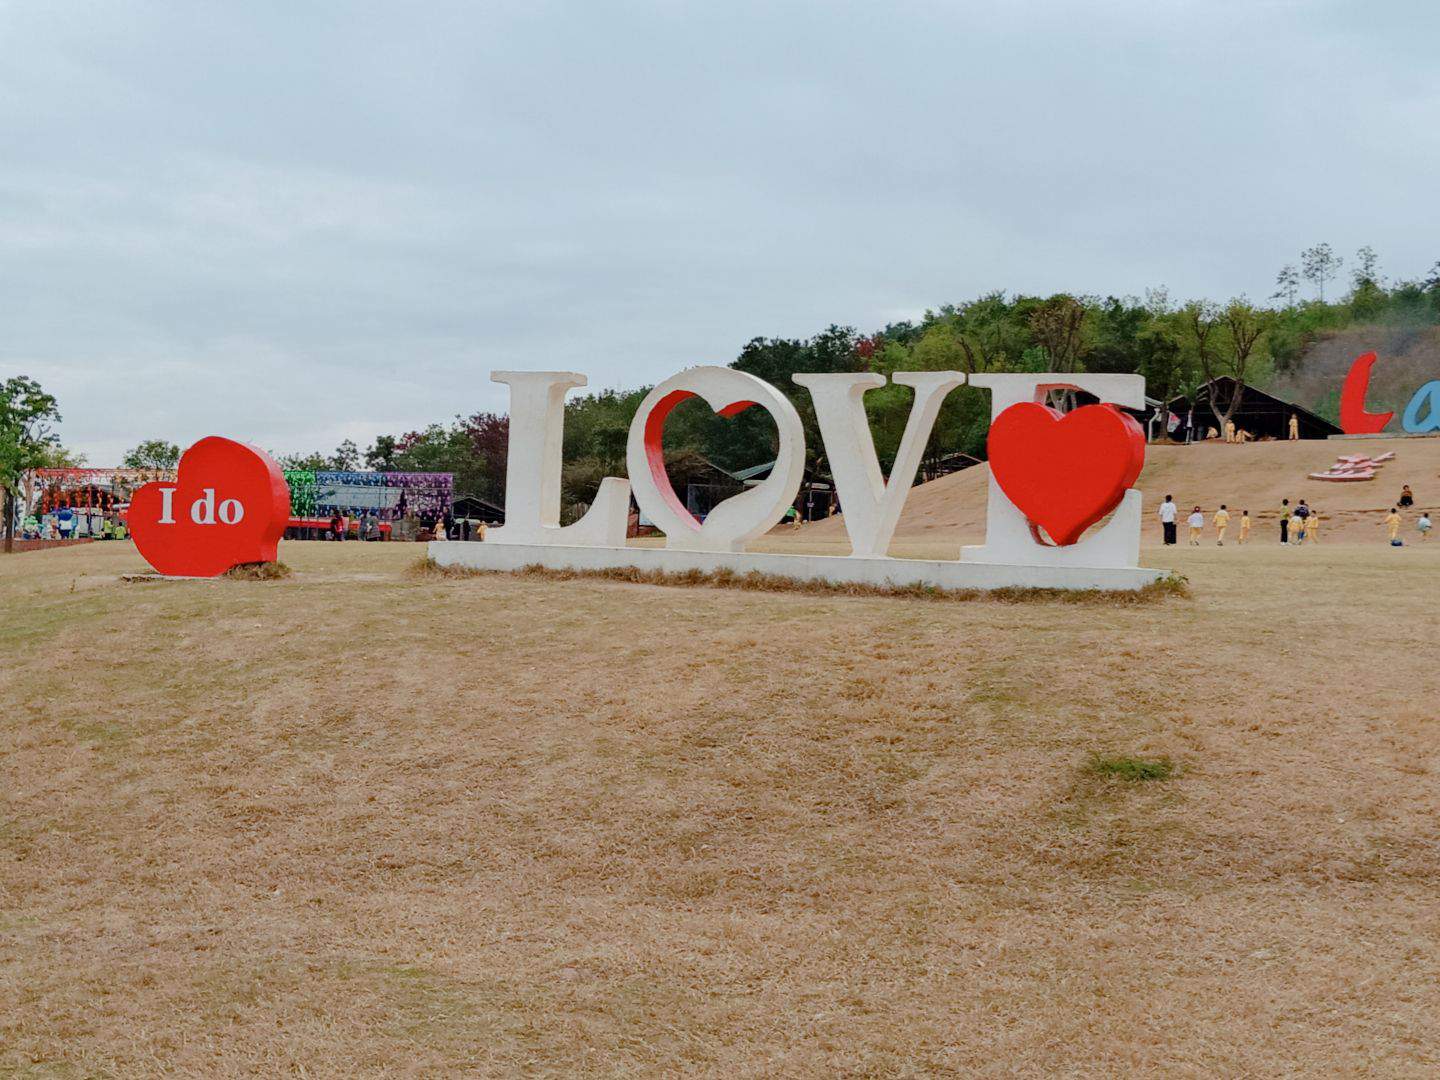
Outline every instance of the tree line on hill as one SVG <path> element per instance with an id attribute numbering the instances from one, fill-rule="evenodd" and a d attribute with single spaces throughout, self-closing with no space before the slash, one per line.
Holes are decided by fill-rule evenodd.
<path id="1" fill-rule="evenodd" d="M 1440 262 L 1423 278 L 1386 282 L 1372 248 L 1361 248 L 1353 258 L 1344 294 L 1327 300 L 1326 291 L 1346 266 L 1327 244 L 1316 244 L 1276 275 L 1276 293 L 1260 304 L 1241 296 L 1220 303 L 1204 300 L 1175 303 L 1164 288 L 1149 290 L 1143 298 L 1057 294 L 1045 297 L 995 291 L 868 332 L 835 324 L 809 338 L 753 338 L 729 366 L 762 378 L 787 394 L 803 419 L 810 469 L 824 473 L 823 449 L 809 395 L 791 379 L 799 372 L 958 370 L 969 373 L 1038 371 L 1136 373 L 1145 377 L 1148 395 L 1165 403 L 1215 378 L 1229 375 L 1240 389 L 1236 396 L 1210 395 L 1216 427 L 1223 428 L 1248 386 L 1264 388 L 1274 375 L 1294 369 L 1316 337 L 1357 324 L 1422 327 L 1440 324 Z M 364 450 L 348 439 L 331 454 L 279 455 L 286 468 L 329 470 L 443 471 L 455 473 L 457 491 L 500 503 L 504 495 L 508 417 L 482 411 L 410 432 L 382 435 Z M 710 465 L 733 472 L 773 460 L 775 427 L 764 410 L 750 409 L 729 420 L 714 415 L 702 401 L 690 400 L 677 407 L 666 427 L 667 466 L 676 485 L 711 475 Z M 625 474 L 625 450 L 630 422 L 649 387 L 576 395 L 566 405 L 562 499 L 568 507 L 589 504 L 603 476 Z M 53 437 L 54 401 L 25 379 L 0 383 L 0 485 L 38 464 L 77 464 Z M 982 390 L 963 386 L 948 396 L 925 452 L 932 461 L 957 453 L 984 457 L 989 398 Z M 889 469 L 908 418 L 911 392 L 889 384 L 865 395 L 881 465 Z M 172 468 L 181 451 L 166 440 L 148 440 L 127 453 L 124 465 L 136 468 Z M 45 438 L 22 445 L 25 409 L 38 410 Z M 1314 295 L 1301 297 L 1306 282 Z"/>
<path id="2" fill-rule="evenodd" d="M 1045 371 L 1137 373 L 1145 377 L 1148 395 L 1165 403 L 1213 379 L 1229 375 L 1241 389 L 1235 396 L 1211 395 L 1216 428 L 1222 428 L 1242 401 L 1244 386 L 1265 387 L 1275 374 L 1294 369 L 1316 337 L 1357 324 L 1428 326 L 1440 324 L 1440 261 L 1422 278 L 1387 282 L 1370 247 L 1361 248 L 1352 262 L 1348 290 L 1331 300 L 1324 295 L 1346 264 L 1327 244 L 1317 244 L 1277 274 L 1275 294 L 1258 304 L 1242 296 L 1220 303 L 1204 300 L 1175 303 L 1164 288 L 1149 290 L 1143 298 L 1060 294 L 1044 297 L 996 291 L 869 332 L 835 324 L 809 338 L 753 338 L 729 366 L 766 380 L 788 396 L 803 419 L 810 468 L 824 472 L 823 448 L 809 394 L 791 380 L 799 372 L 958 370 L 968 373 Z M 499 502 L 503 499 L 507 417 L 480 413 L 399 435 L 381 437 L 364 452 L 348 441 L 332 455 L 286 460 L 311 467 L 454 471 L 457 490 Z M 586 505 L 606 475 L 625 475 L 625 450 L 630 422 L 649 387 L 574 395 L 566 405 L 562 499 L 567 504 Z M 733 472 L 774 459 L 775 426 L 764 411 L 752 408 L 729 420 L 714 415 L 705 403 L 695 399 L 677 406 L 666 427 L 667 467 L 675 483 L 704 476 L 706 462 Z M 963 386 L 948 396 L 925 452 L 933 460 L 960 453 L 983 458 L 989 418 L 988 394 Z M 910 390 L 892 384 L 864 396 L 880 461 L 887 470 L 896 453 L 910 409 Z M 1308 283 L 1314 296 L 1301 297 L 1302 283 Z"/>

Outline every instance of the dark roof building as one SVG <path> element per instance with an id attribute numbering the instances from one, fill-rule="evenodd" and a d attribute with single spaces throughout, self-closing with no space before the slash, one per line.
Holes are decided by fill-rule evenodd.
<path id="1" fill-rule="evenodd" d="M 1244 385 L 1240 403 L 1232 417 L 1237 428 L 1252 438 L 1287 439 L 1290 416 L 1297 418 L 1299 437 L 1303 439 L 1322 439 L 1343 433 L 1339 426 L 1308 410 L 1249 385 Z M 1219 423 L 1210 407 L 1211 393 L 1215 393 L 1222 412 L 1236 390 L 1236 381 L 1228 376 L 1214 379 L 1198 388 L 1193 395 L 1176 397 L 1168 403 L 1169 411 L 1179 418 L 1179 425 L 1169 433 L 1173 441 L 1186 442 L 1192 411 L 1195 434 L 1191 441 L 1205 438 L 1211 429 L 1219 429 Z"/>

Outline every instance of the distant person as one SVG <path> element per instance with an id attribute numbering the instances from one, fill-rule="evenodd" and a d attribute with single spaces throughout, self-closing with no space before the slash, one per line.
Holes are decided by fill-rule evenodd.
<path id="1" fill-rule="evenodd" d="M 448 535 L 445 520 L 442 518 L 436 520 L 433 526 L 432 531 L 433 538 L 437 540 L 448 540 Z"/>
<path id="2" fill-rule="evenodd" d="M 1287 544 L 1289 540 L 1288 534 L 1291 512 L 1288 498 L 1282 500 L 1280 511 L 1280 543 Z"/>
<path id="3" fill-rule="evenodd" d="M 1431 520 L 1428 513 L 1422 511 L 1417 521 L 1417 526 L 1422 542 L 1428 541 L 1428 536 L 1432 526 Z"/>
<path id="4" fill-rule="evenodd" d="M 801 522 L 799 512 L 795 506 L 791 505 L 785 512 L 784 519 L 792 528 L 798 528 Z"/>
<path id="5" fill-rule="evenodd" d="M 1402 519 L 1397 506 L 1392 509 L 1383 521 L 1387 529 L 1389 542 L 1394 546 L 1398 546 L 1399 533 L 1402 523 Z"/>
<path id="6" fill-rule="evenodd" d="M 76 527 L 76 517 L 68 506 L 63 503 L 56 513 L 56 530 L 59 539 L 66 540 L 73 538 Z"/>
<path id="7" fill-rule="evenodd" d="M 1414 505 L 1414 499 L 1412 490 L 1409 484 L 1402 485 L 1402 491 L 1398 501 L 1398 506 L 1402 508 L 1408 508 Z"/>
<path id="8" fill-rule="evenodd" d="M 477 542 L 484 542 L 486 538 L 487 524 L 482 520 L 477 522 L 474 537 Z"/>
<path id="9" fill-rule="evenodd" d="M 1309 515 L 1305 518 L 1304 533 L 1306 541 L 1310 543 L 1315 543 L 1318 538 L 1318 531 L 1320 520 L 1318 512 L 1313 508 L 1309 508 Z"/>
<path id="10" fill-rule="evenodd" d="M 1288 439 L 1296 442 L 1299 438 L 1299 432 L 1298 417 L 1292 413 L 1289 419 L 1288 426 Z"/>
<path id="11" fill-rule="evenodd" d="M 1238 540 L 1239 545 L 1243 545 L 1248 542 L 1251 525 L 1251 520 L 1247 510 L 1242 510 Z"/>
<path id="12" fill-rule="evenodd" d="M 332 516 L 329 525 L 330 538 L 336 541 L 340 541 L 344 539 L 344 519 L 337 510 Z"/>
<path id="13" fill-rule="evenodd" d="M 1220 507 L 1216 512 L 1213 518 L 1213 522 L 1217 530 L 1217 546 L 1223 546 L 1226 532 L 1229 524 L 1230 516 L 1226 505 L 1222 503 Z"/>
<path id="14" fill-rule="evenodd" d="M 1199 546 L 1201 534 L 1203 529 L 1204 519 L 1200 506 L 1196 505 L 1188 519 L 1189 533 L 1189 546 Z"/>
<path id="15" fill-rule="evenodd" d="M 1304 539 L 1304 519 L 1300 517 L 1297 512 L 1292 512 L 1290 523 L 1290 545 L 1297 546 L 1303 543 Z"/>
<path id="16" fill-rule="evenodd" d="M 1177 517 L 1178 511 L 1172 495 L 1167 494 L 1158 512 L 1159 519 L 1162 525 L 1163 545 L 1168 546 L 1174 546 L 1177 541 Z"/>
<path id="17" fill-rule="evenodd" d="M 468 542 L 471 536 L 471 522 L 468 517 L 461 520 L 461 529 L 460 540 Z"/>

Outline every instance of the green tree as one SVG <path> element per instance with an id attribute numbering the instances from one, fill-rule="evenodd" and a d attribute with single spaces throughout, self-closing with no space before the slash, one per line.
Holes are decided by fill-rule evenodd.
<path id="1" fill-rule="evenodd" d="M 32 469 L 44 466 L 47 458 L 60 444 L 52 426 L 60 420 L 57 400 L 42 389 L 39 383 L 25 376 L 17 376 L 0 382 L 0 487 L 3 491 L 4 549 L 7 553 L 13 551 L 16 497 L 26 474 Z"/>
<path id="2" fill-rule="evenodd" d="M 1087 308 L 1075 298 L 1066 294 L 1057 294 L 1040 303 L 1030 315 L 1030 329 L 1035 344 L 1044 350 L 1051 366 L 1048 370 L 1064 373 L 1083 372 L 1083 358 L 1089 349 L 1086 333 Z"/>
<path id="3" fill-rule="evenodd" d="M 379 435 L 372 446 L 365 451 L 364 459 L 368 468 L 379 471 L 394 471 L 394 459 L 397 449 L 395 437 L 390 435 Z"/>
<path id="4" fill-rule="evenodd" d="M 1142 360 L 1141 335 L 1151 323 L 1150 312 L 1137 302 L 1121 300 L 1112 296 L 1099 305 L 1093 316 L 1094 331 L 1093 340 L 1086 358 L 1086 370 L 1108 373 L 1134 373 L 1138 371 Z"/>
<path id="5" fill-rule="evenodd" d="M 159 470 L 164 471 L 175 470 L 182 452 L 178 446 L 162 439 L 152 439 L 144 441 L 126 452 L 122 460 L 122 467 L 130 469 Z"/>
<path id="6" fill-rule="evenodd" d="M 1193 370 L 1186 365 L 1180 345 L 1165 326 L 1154 325 L 1139 334 L 1136 342 L 1138 357 L 1136 372 L 1146 379 L 1146 394 L 1166 404 L 1189 389 L 1193 383 Z"/>
<path id="7" fill-rule="evenodd" d="M 86 463 L 86 458 L 84 454 L 73 451 L 57 443 L 52 443 L 42 450 L 40 463 L 35 467 L 49 469 L 73 469 L 83 467 Z"/>
<path id="8" fill-rule="evenodd" d="M 330 459 L 324 454 L 316 452 L 302 454 L 298 453 L 272 455 L 284 469 L 316 472 L 328 470 L 330 466 Z"/>
<path id="9" fill-rule="evenodd" d="M 335 471 L 356 471 L 360 469 L 361 457 L 357 444 L 353 440 L 347 439 L 342 441 L 330 458 L 330 468 Z"/>

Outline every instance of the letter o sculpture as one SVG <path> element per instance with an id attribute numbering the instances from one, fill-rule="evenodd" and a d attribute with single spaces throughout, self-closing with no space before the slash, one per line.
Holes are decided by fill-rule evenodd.
<path id="1" fill-rule="evenodd" d="M 633 493 L 642 512 L 666 534 L 666 548 L 697 551 L 737 552 L 778 522 L 797 495 L 804 471 L 804 433 L 799 415 L 789 400 L 771 385 L 754 376 L 730 368 L 705 366 L 687 369 L 657 385 L 642 402 L 628 431 L 627 466 Z M 776 423 L 779 437 L 775 465 L 766 480 L 714 506 L 701 524 L 677 495 L 665 471 L 663 435 L 667 417 L 680 402 L 699 396 L 720 416 L 731 417 L 756 404 L 768 410 Z"/>

